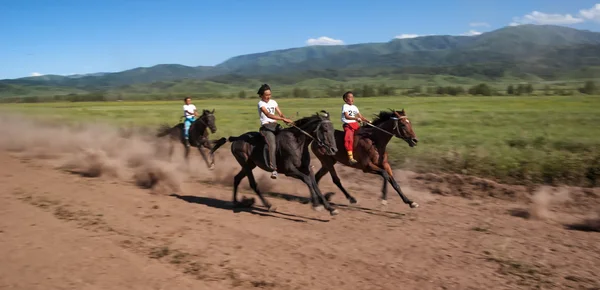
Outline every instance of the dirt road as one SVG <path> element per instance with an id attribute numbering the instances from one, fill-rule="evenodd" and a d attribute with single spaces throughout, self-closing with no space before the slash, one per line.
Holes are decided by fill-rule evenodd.
<path id="1" fill-rule="evenodd" d="M 199 182 L 185 182 L 179 196 L 157 195 L 129 183 L 107 178 L 86 178 L 54 169 L 47 163 L 1 153 L 0 158 L 0 254 L 3 258 L 0 268 L 0 289 L 234 289 L 268 288 L 275 289 L 336 289 L 351 287 L 356 289 L 594 289 L 600 285 L 597 272 L 600 268 L 600 233 L 567 229 L 552 219 L 525 219 L 513 213 L 527 211 L 528 205 L 491 198 L 476 199 L 426 194 L 413 197 L 423 205 L 417 209 L 409 209 L 395 195 L 384 210 L 377 202 L 377 191 L 368 194 L 357 191 L 361 207 L 341 207 L 341 215 L 332 218 L 325 212 L 313 212 L 308 204 L 269 196 L 278 206 L 278 213 L 267 213 L 258 208 L 234 213 L 230 208 L 231 188 Z M 551 212 L 555 219 L 581 220 L 581 215 Z M 345 201 L 336 195 L 332 201 L 345 205 Z"/>
<path id="2" fill-rule="evenodd" d="M 132 145 L 114 136 L 103 141 L 98 138 L 107 134 L 69 135 L 70 141 L 61 143 L 64 138 L 47 138 L 63 131 L 50 131 L 41 139 L 17 137 L 19 130 L 12 141 L 0 140 L 0 255 L 0 289 L 311 289 L 600 289 L 600 233 L 595 214 L 600 207 L 600 191 L 596 189 L 567 188 L 561 189 L 509 186 L 471 177 L 397 172 L 404 191 L 421 206 L 412 210 L 391 191 L 387 208 L 378 202 L 382 179 L 340 167 L 341 180 L 359 200 L 359 206 L 350 206 L 340 193 L 331 199 L 340 209 L 340 215 L 332 217 L 326 212 L 314 212 L 305 201 L 308 189 L 300 182 L 283 177 L 275 182 L 257 171 L 259 187 L 271 192 L 268 197 L 277 207 L 277 212 L 268 213 L 258 203 L 253 209 L 234 211 L 231 207 L 231 181 L 239 167 L 228 159 L 226 149 L 217 162 L 216 171 L 208 172 L 196 154 L 196 168 L 170 171 L 168 163 L 145 163 L 153 153 L 144 151 L 141 141 Z M 327 177 L 322 182 L 322 190 L 339 192 Z M 255 197 L 243 180 L 244 196 Z M 80 153 L 94 146 L 103 153 Z M 129 157 L 124 159 L 123 148 L 130 148 Z M 88 135 L 97 137 L 87 143 Z"/>

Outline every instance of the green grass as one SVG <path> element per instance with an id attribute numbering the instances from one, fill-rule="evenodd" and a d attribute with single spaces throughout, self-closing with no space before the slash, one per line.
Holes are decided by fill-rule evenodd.
<path id="1" fill-rule="evenodd" d="M 356 104 L 364 115 L 371 117 L 380 110 L 405 108 L 420 141 L 417 147 L 411 148 L 403 141 L 394 138 L 389 146 L 390 160 L 395 167 L 422 171 L 451 172 L 477 175 L 512 183 L 563 183 L 575 185 L 597 185 L 600 181 L 600 96 L 554 97 L 385 97 L 356 99 Z M 84 122 L 107 121 L 115 124 L 153 126 L 163 123 L 175 124 L 181 114 L 182 101 L 154 101 L 148 102 L 56 103 L 32 104 L 6 104 L 0 106 L 0 111 L 26 112 L 40 117 L 49 117 L 69 121 Z M 198 108 L 216 109 L 218 131 L 215 137 L 237 135 L 249 130 L 257 130 L 259 126 L 255 99 L 213 99 L 193 101 Z M 339 118 L 342 99 L 278 99 L 282 111 L 293 119 L 311 114 L 321 109 L 330 111 L 337 128 L 341 129 Z"/>

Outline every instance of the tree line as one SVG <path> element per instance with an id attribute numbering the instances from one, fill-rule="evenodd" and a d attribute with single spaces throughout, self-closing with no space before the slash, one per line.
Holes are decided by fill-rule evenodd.
<path id="1" fill-rule="evenodd" d="M 503 90 L 485 83 L 482 83 L 468 87 L 464 86 L 417 86 L 407 89 L 399 88 L 383 84 L 375 85 L 368 84 L 345 86 L 347 85 L 329 86 L 324 89 L 295 88 L 274 93 L 276 98 L 339 98 L 347 91 L 353 91 L 354 95 L 358 97 L 395 96 L 395 95 L 424 96 L 446 95 L 453 96 L 467 95 L 480 96 L 494 96 L 507 95 L 511 96 L 542 95 L 559 95 L 566 96 L 578 93 L 591 95 L 600 93 L 599 87 L 592 81 L 586 81 L 580 88 L 551 87 L 547 85 L 541 89 L 535 90 L 532 84 L 510 84 Z M 130 100 L 180 100 L 189 95 L 197 99 L 220 98 L 256 98 L 256 93 L 243 90 L 236 93 L 174 93 L 162 94 L 158 93 L 133 95 L 124 96 L 119 93 L 99 91 L 85 94 L 76 94 L 58 95 L 51 97 L 40 97 L 34 96 L 22 97 L 0 98 L 0 102 L 9 103 L 65 102 L 92 102 Z"/>

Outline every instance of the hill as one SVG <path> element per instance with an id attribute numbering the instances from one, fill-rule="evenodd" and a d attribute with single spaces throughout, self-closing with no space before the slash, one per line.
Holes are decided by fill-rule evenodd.
<path id="1" fill-rule="evenodd" d="M 600 33 L 558 26 L 544 25 L 522 25 L 503 28 L 476 36 L 452 36 L 448 35 L 426 36 L 408 39 L 396 39 L 383 43 L 371 43 L 337 46 L 310 46 L 236 56 L 216 66 L 201 66 L 193 67 L 175 64 L 161 64 L 151 67 L 142 67 L 115 73 L 101 73 L 71 76 L 48 75 L 0 81 L 0 96 L 33 95 L 40 91 L 57 91 L 66 93 L 78 91 L 111 91 L 127 90 L 134 84 L 137 91 L 144 91 L 144 85 L 157 82 L 194 84 L 189 88 L 202 86 L 215 87 L 213 83 L 243 87 L 261 80 L 288 85 L 316 78 L 324 79 L 328 82 L 347 82 L 357 78 L 374 77 L 387 77 L 403 75 L 447 75 L 477 79 L 498 79 L 508 77 L 529 77 L 545 79 L 554 79 L 584 75 L 588 68 L 600 66 Z M 157 92 L 168 91 L 170 85 L 152 84 L 148 91 Z M 179 86 L 181 91 L 187 90 Z"/>

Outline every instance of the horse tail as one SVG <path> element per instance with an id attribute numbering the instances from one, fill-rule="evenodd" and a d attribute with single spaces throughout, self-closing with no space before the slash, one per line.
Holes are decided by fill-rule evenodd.
<path id="1" fill-rule="evenodd" d="M 227 142 L 228 142 L 228 139 L 224 137 L 223 137 L 219 139 L 215 142 L 215 144 L 210 151 L 211 156 L 214 152 Z M 231 139 L 231 138 L 232 137 L 228 138 Z"/>
<path id="2" fill-rule="evenodd" d="M 157 138 L 163 137 L 169 134 L 171 129 L 171 126 L 167 125 L 168 124 L 164 124 L 158 129 L 158 133 L 156 135 Z"/>
<path id="3" fill-rule="evenodd" d="M 226 140 L 229 142 L 233 142 L 241 139 L 241 137 L 239 136 L 231 136 Z"/>

